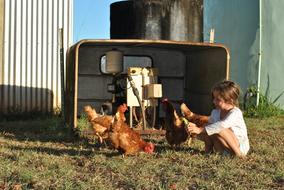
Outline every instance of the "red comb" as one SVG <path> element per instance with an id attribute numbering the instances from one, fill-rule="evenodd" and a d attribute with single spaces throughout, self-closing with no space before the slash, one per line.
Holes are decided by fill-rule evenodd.
<path id="1" fill-rule="evenodd" d="M 163 103 L 168 102 L 168 98 L 164 98 L 164 100 L 163 98 L 161 102 Z"/>

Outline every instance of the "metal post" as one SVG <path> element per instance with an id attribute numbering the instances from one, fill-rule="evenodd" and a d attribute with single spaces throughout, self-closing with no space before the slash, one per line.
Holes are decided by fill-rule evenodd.
<path id="1" fill-rule="evenodd" d="M 259 45 L 258 60 L 259 58 L 258 62 L 258 66 L 257 81 L 257 89 L 256 106 L 260 105 L 259 104 L 260 92 L 261 79 L 261 75 L 262 59 L 262 0 L 259 0 Z"/>
<path id="2" fill-rule="evenodd" d="M 132 106 L 128 107 L 130 108 L 129 113 L 129 122 L 130 124 L 129 123 L 131 129 L 133 126 L 133 107 Z"/>
<path id="3" fill-rule="evenodd" d="M 63 37 L 63 28 L 60 28 L 59 31 L 59 40 L 60 56 L 60 64 L 61 80 L 61 112 L 64 124 L 65 122 L 65 112 L 64 114 L 65 110 L 64 108 L 65 104 L 65 83 L 64 66 L 64 54 Z"/>

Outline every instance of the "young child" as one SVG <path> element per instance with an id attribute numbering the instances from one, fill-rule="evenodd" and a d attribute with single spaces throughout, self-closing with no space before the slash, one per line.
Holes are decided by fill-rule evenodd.
<path id="1" fill-rule="evenodd" d="M 245 124 L 241 110 L 238 107 L 238 99 L 240 92 L 239 88 L 234 82 L 230 81 L 222 81 L 214 86 L 212 90 L 212 94 L 213 102 L 216 108 L 212 111 L 210 117 L 208 125 L 203 128 L 199 128 L 193 123 L 189 123 L 188 131 L 193 134 L 197 134 L 199 139 L 205 142 L 205 153 L 211 153 L 213 150 L 220 153 L 224 153 L 228 152 L 233 155 L 240 157 L 245 156 L 249 150 L 249 140 L 248 140 L 246 124 Z"/>

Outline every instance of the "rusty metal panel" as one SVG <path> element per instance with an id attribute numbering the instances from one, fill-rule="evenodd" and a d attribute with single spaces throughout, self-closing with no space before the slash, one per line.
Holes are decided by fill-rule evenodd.
<path id="1" fill-rule="evenodd" d="M 63 46 L 65 51 L 71 45 L 72 41 L 73 19 L 73 0 L 4 0 L 4 59 L 1 73 L 0 88 L 2 95 L 0 101 L 1 111 L 7 112 L 9 110 L 24 112 L 36 111 L 47 112 L 51 112 L 55 108 L 61 106 L 61 88 L 60 67 L 59 40 L 59 29 L 63 28 Z"/>

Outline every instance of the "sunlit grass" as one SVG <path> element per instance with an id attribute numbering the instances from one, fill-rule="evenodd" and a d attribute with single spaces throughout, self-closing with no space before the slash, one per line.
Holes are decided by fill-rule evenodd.
<path id="1" fill-rule="evenodd" d="M 199 141 L 194 141 L 193 146 L 190 148 L 185 145 L 177 150 L 171 149 L 162 137 L 148 136 L 143 138 L 150 140 L 156 144 L 156 152 L 151 155 L 141 153 L 135 156 L 122 157 L 118 152 L 107 147 L 100 148 L 91 141 L 75 137 L 70 129 L 63 126 L 60 118 L 55 118 L 40 120 L 14 121 L 0 123 L 0 189 L 14 189 L 18 188 L 25 189 L 284 189 L 284 143 L 283 139 L 284 133 L 284 116 L 263 119 L 246 118 L 251 146 L 251 151 L 245 160 L 218 155 L 204 155 L 201 151 L 204 145 Z"/>

